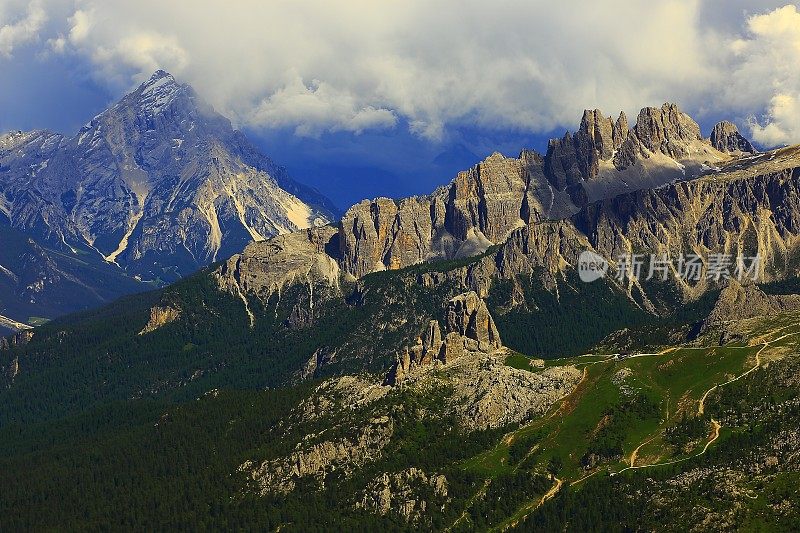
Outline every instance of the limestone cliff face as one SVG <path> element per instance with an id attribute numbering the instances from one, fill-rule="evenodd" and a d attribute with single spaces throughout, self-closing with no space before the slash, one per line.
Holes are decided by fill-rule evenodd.
<path id="1" fill-rule="evenodd" d="M 577 185 L 585 179 L 591 179 L 599 173 L 601 160 L 610 160 L 628 137 L 629 129 L 626 115 L 621 113 L 615 122 L 611 117 L 605 117 L 599 109 L 585 111 L 578 131 L 574 134 L 566 133 L 562 139 L 554 139 L 550 141 L 544 162 L 546 176 L 559 191 Z"/>
<path id="2" fill-rule="evenodd" d="M 0 133 L 0 239 L 4 249 L 0 257 L 0 292 L 4 293 L 2 313 L 21 323 L 31 316 L 51 318 L 108 302 L 128 293 L 148 289 L 141 281 L 170 282 L 240 251 L 250 242 L 335 221 L 332 205 L 317 192 L 294 181 L 283 168 L 264 155 L 189 86 L 158 70 L 151 78 L 86 123 L 75 135 L 67 137 L 44 131 Z"/>
<path id="3" fill-rule="evenodd" d="M 644 108 L 640 112 L 634 129 L 637 139 L 651 152 L 659 152 L 677 159 L 689 155 L 689 148 L 692 143 L 702 141 L 699 125 L 688 115 L 680 111 L 676 104 L 666 103 L 659 108 L 651 107 Z"/>
<path id="4" fill-rule="evenodd" d="M 762 258 L 759 274 L 768 280 L 797 274 L 793 258 L 797 252 L 800 233 L 800 148 L 793 147 L 735 162 L 694 180 L 675 183 L 666 187 L 622 195 L 589 206 L 573 218 L 574 224 L 598 252 L 611 259 L 635 250 L 656 253 L 668 253 L 672 258 L 681 253 L 695 253 L 703 256 L 712 253 L 752 256 L 758 253 Z"/>
<path id="5" fill-rule="evenodd" d="M 409 198 L 398 202 L 385 198 L 361 202 L 347 211 L 339 224 L 340 248 L 340 255 L 344 271 L 357 278 L 371 272 L 389 269 L 395 269 L 414 264 L 436 256 L 434 242 L 436 228 L 443 229 L 445 214 L 445 209 L 442 198 Z"/>
<path id="6" fill-rule="evenodd" d="M 339 224 L 340 254 L 343 271 L 357 278 L 374 271 L 401 268 L 428 260 L 477 255 L 492 245 L 502 242 L 513 229 L 552 216 L 563 216 L 571 211 L 567 197 L 551 188 L 542 177 L 540 156 L 532 152 L 523 152 L 519 158 L 506 158 L 496 153 L 469 170 L 458 174 L 451 184 L 426 197 L 416 197 L 397 201 L 385 198 L 361 202 L 348 210 Z"/>
<path id="7" fill-rule="evenodd" d="M 507 279 L 511 279 L 519 274 L 533 274 L 535 270 L 541 272 L 547 285 L 559 273 L 570 267 L 576 267 L 581 251 L 594 249 L 588 239 L 578 231 L 570 221 L 555 221 L 542 223 L 521 228 L 512 233 L 509 238 L 500 249 L 495 262 L 498 276 Z"/>

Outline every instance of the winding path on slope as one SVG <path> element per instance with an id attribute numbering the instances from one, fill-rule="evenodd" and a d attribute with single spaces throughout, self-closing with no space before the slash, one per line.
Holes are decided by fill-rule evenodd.
<path id="1" fill-rule="evenodd" d="M 486 492 L 491 482 L 491 478 L 485 480 L 483 484 L 468 501 L 461 515 L 444 531 L 450 531 L 467 518 L 469 510 L 475 501 L 482 497 Z M 585 382 L 588 376 L 588 369 L 584 367 L 581 379 L 572 390 L 554 402 L 553 405 L 559 404 L 544 420 L 548 420 L 552 418 L 562 411 L 567 404 L 566 400 L 580 389 L 581 385 Z M 556 478 L 557 484 L 549 490 L 534 509 L 555 495 L 562 486 L 563 481 Z M 521 429 L 517 429 L 506 434 L 494 449 L 502 445 L 510 446 L 513 442 L 515 435 Z M 533 452 L 532 448 L 520 462 L 520 464 Z M 518 470 L 515 466 L 514 471 Z M 521 519 L 525 519 L 524 515 Z"/>
<path id="2" fill-rule="evenodd" d="M 631 453 L 629 460 L 629 466 L 617 472 L 610 472 L 610 476 L 615 476 L 629 470 L 637 470 L 681 463 L 705 454 L 713 443 L 717 441 L 720 436 L 722 425 L 716 420 L 711 418 L 712 430 L 708 440 L 701 451 L 691 456 L 662 463 L 656 463 L 647 465 L 635 466 L 635 461 L 641 448 L 656 438 L 656 434 L 642 443 Z M 533 500 L 521 508 L 522 515 L 512 522 L 498 526 L 492 530 L 505 531 L 516 526 L 527 519 L 530 514 L 558 494 L 564 484 L 564 479 L 554 478 L 555 484 L 538 500 Z M 799 331 L 786 334 L 774 339 L 763 342 L 761 348 L 756 352 L 755 363 L 753 367 L 736 377 L 723 383 L 714 385 L 704 393 L 699 402 L 698 409 L 698 415 L 704 415 L 705 402 L 710 392 L 739 380 L 760 368 L 761 364 L 761 352 L 772 344 L 790 336 L 799 335 Z M 566 399 L 573 394 L 588 377 L 588 366 L 607 361 L 620 355 L 618 354 L 609 354 L 608 358 L 583 364 L 584 368 L 582 378 L 574 390 L 560 399 L 561 405 L 546 418 L 551 418 L 561 412 L 566 403 Z M 467 515 L 468 510 L 472 503 L 484 494 L 491 480 L 486 480 L 483 486 L 469 501 L 467 506 L 462 514 L 447 530 L 451 529 L 461 522 Z M 643 357 L 659 356 L 678 349 L 673 347 L 657 353 L 642 353 L 626 356 L 621 360 Z M 575 485 L 599 473 L 602 469 L 598 469 L 593 472 L 577 480 L 569 484 Z M 502 440 L 507 446 L 513 441 L 515 431 L 506 435 Z M 785 329 L 795 324 L 777 330 Z"/>
<path id="3" fill-rule="evenodd" d="M 634 462 L 639 450 L 646 442 L 639 446 L 634 452 L 631 457 L 630 466 L 619 471 L 610 473 L 612 477 L 626 471 L 670 465 L 680 463 L 700 456 L 706 453 L 711 445 L 719 438 L 722 425 L 712 417 L 711 421 L 712 427 L 712 432 L 710 438 L 703 448 L 703 450 L 696 454 L 685 458 L 661 463 L 655 463 L 648 465 L 634 466 Z M 761 348 L 756 352 L 755 363 L 753 367 L 736 377 L 723 383 L 715 385 L 706 391 L 701 398 L 698 405 L 698 415 L 703 416 L 705 408 L 705 402 L 708 396 L 711 392 L 736 381 L 737 381 L 755 371 L 761 367 L 761 353 L 773 343 L 777 342 L 791 336 L 800 334 L 800 332 L 792 332 L 771 340 L 763 342 Z"/>

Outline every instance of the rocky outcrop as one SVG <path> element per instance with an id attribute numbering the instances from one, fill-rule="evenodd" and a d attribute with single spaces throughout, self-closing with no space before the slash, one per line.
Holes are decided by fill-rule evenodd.
<path id="1" fill-rule="evenodd" d="M 399 472 L 382 474 L 369 483 L 363 492 L 360 500 L 356 502 L 355 507 L 368 510 L 382 516 L 393 514 L 406 522 L 418 524 L 425 522 L 426 513 L 433 508 L 437 508 L 441 511 L 449 501 L 448 494 L 448 485 L 446 477 L 440 474 L 427 474 L 422 470 L 412 467 Z"/>
<path id="2" fill-rule="evenodd" d="M 4 374 L 5 380 L 7 387 L 11 387 L 15 379 L 20 373 L 19 357 L 15 357 L 5 366 L 0 367 L 0 371 Z"/>
<path id="3" fill-rule="evenodd" d="M 452 298 L 448 303 L 446 310 L 446 329 L 448 333 L 456 333 L 462 337 L 477 341 L 477 350 L 485 352 L 490 352 L 502 346 L 499 333 L 484 301 L 474 292 L 469 292 Z"/>
<path id="4" fill-rule="evenodd" d="M 449 405 L 462 427 L 470 431 L 497 428 L 531 419 L 544 414 L 556 403 L 573 391 L 581 379 L 582 373 L 574 367 L 553 367 L 537 372 L 513 368 L 504 364 L 502 359 L 486 355 L 460 358 L 451 369 L 447 369 L 454 391 Z"/>
<path id="5" fill-rule="evenodd" d="M 712 327 L 757 317 L 766 317 L 784 312 L 800 310 L 800 295 L 768 295 L 752 283 L 741 284 L 736 279 L 731 279 L 728 284 L 721 292 L 709 316 L 704 320 L 701 331 L 706 331 Z"/>
<path id="6" fill-rule="evenodd" d="M 462 429 L 468 432 L 500 427 L 532 419 L 543 414 L 564 397 L 573 391 L 582 378 L 582 372 L 572 366 L 541 368 L 544 364 L 532 366 L 530 370 L 524 370 L 505 365 L 506 352 L 502 350 L 491 354 L 474 352 L 446 363 L 439 362 L 425 368 L 435 368 L 436 372 L 418 371 L 407 375 L 401 390 L 372 382 L 363 377 L 347 376 L 327 380 L 316 389 L 314 393 L 294 410 L 291 419 L 306 422 L 330 418 L 334 420 L 347 420 L 356 412 L 367 409 L 376 417 L 387 411 L 374 411 L 376 406 L 382 405 L 395 394 L 419 394 L 424 396 L 432 391 L 447 390 L 447 394 L 436 401 L 434 409 L 424 416 L 454 416 Z"/>
<path id="7" fill-rule="evenodd" d="M 239 467 L 239 471 L 246 474 L 261 495 L 273 493 L 284 494 L 291 492 L 300 480 L 306 478 L 312 478 L 322 487 L 327 475 L 335 471 L 340 475 L 346 475 L 381 456 L 382 450 L 388 443 L 393 432 L 393 424 L 389 417 L 380 417 L 371 420 L 367 426 L 355 432 L 353 436 L 334 440 L 323 440 L 315 444 L 298 443 L 298 448 L 288 456 L 256 464 L 248 460 Z M 306 440 L 313 439 L 314 435 L 308 435 Z"/>
<path id="8" fill-rule="evenodd" d="M 384 398 L 393 390 L 367 377 L 346 375 L 336 378 L 332 378 L 325 381 L 316 388 L 311 396 L 301 402 L 294 412 L 298 419 L 305 422 L 314 421 L 329 416 L 333 416 L 346 420 L 352 412 Z"/>
<path id="9" fill-rule="evenodd" d="M 715 125 L 711 133 L 710 140 L 712 145 L 719 151 L 729 153 L 742 153 L 755 154 L 758 152 L 753 146 L 750 141 L 740 134 L 736 125 L 728 121 L 721 121 Z"/>
<path id="10" fill-rule="evenodd" d="M 150 333 L 167 324 L 176 320 L 180 317 L 180 310 L 174 307 L 168 306 L 154 306 L 150 311 L 150 319 L 143 329 L 139 333 L 139 335 L 144 335 Z"/>
<path id="11" fill-rule="evenodd" d="M 499 333 L 484 301 L 475 292 L 471 291 L 452 298 L 445 306 L 444 319 L 446 333 L 443 337 L 438 320 L 431 320 L 415 345 L 405 348 L 397 357 L 396 361 L 385 380 L 387 384 L 396 385 L 402 382 L 412 373 L 436 362 L 447 364 L 464 355 L 477 352 L 490 353 L 502 347 Z"/>
<path id="12" fill-rule="evenodd" d="M 334 246 L 338 235 L 335 227 L 325 226 L 275 237 L 269 240 L 248 245 L 242 253 L 233 256 L 214 272 L 221 287 L 236 295 L 253 294 L 265 300 L 275 293 L 280 293 L 283 288 L 297 283 L 309 286 L 313 299 L 313 286 L 318 285 L 333 288 L 338 288 L 340 271 L 338 263 L 328 252 Z"/>
<path id="13" fill-rule="evenodd" d="M 534 418 L 543 414 L 565 396 L 573 391 L 581 379 L 582 373 L 574 367 L 553 367 L 537 371 L 517 369 L 504 364 L 505 353 L 501 351 L 493 354 L 470 352 L 468 356 L 458 357 L 446 363 L 437 363 L 432 366 L 417 368 L 405 375 L 402 384 L 404 390 L 421 391 L 444 387 L 450 391 L 443 407 L 444 413 L 454 415 L 461 428 L 469 432 L 502 427 Z M 436 372 L 425 371 L 434 367 Z"/>

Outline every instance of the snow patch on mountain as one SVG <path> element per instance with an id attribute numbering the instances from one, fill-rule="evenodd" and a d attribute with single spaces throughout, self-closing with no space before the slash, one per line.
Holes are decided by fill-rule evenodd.
<path id="1" fill-rule="evenodd" d="M 177 84 L 173 76 L 163 71 L 157 71 L 151 78 L 140 87 L 142 109 L 148 111 L 154 116 L 170 105 L 178 93 L 187 89 L 187 87 Z"/>

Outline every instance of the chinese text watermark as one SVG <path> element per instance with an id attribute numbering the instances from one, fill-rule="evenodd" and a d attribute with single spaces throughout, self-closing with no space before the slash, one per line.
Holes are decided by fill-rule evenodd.
<path id="1" fill-rule="evenodd" d="M 601 278 L 612 272 L 616 280 L 622 282 L 628 280 L 656 280 L 665 281 L 671 277 L 689 281 L 698 282 L 704 279 L 718 282 L 733 278 L 742 281 L 746 279 L 757 280 L 761 272 L 761 255 L 750 256 L 716 253 L 710 253 L 705 257 L 695 254 L 679 254 L 673 258 L 665 254 L 624 254 L 617 257 L 616 268 L 612 267 L 606 259 L 595 253 L 587 250 L 581 253 L 578 263 L 578 271 L 581 281 L 591 282 Z"/>

